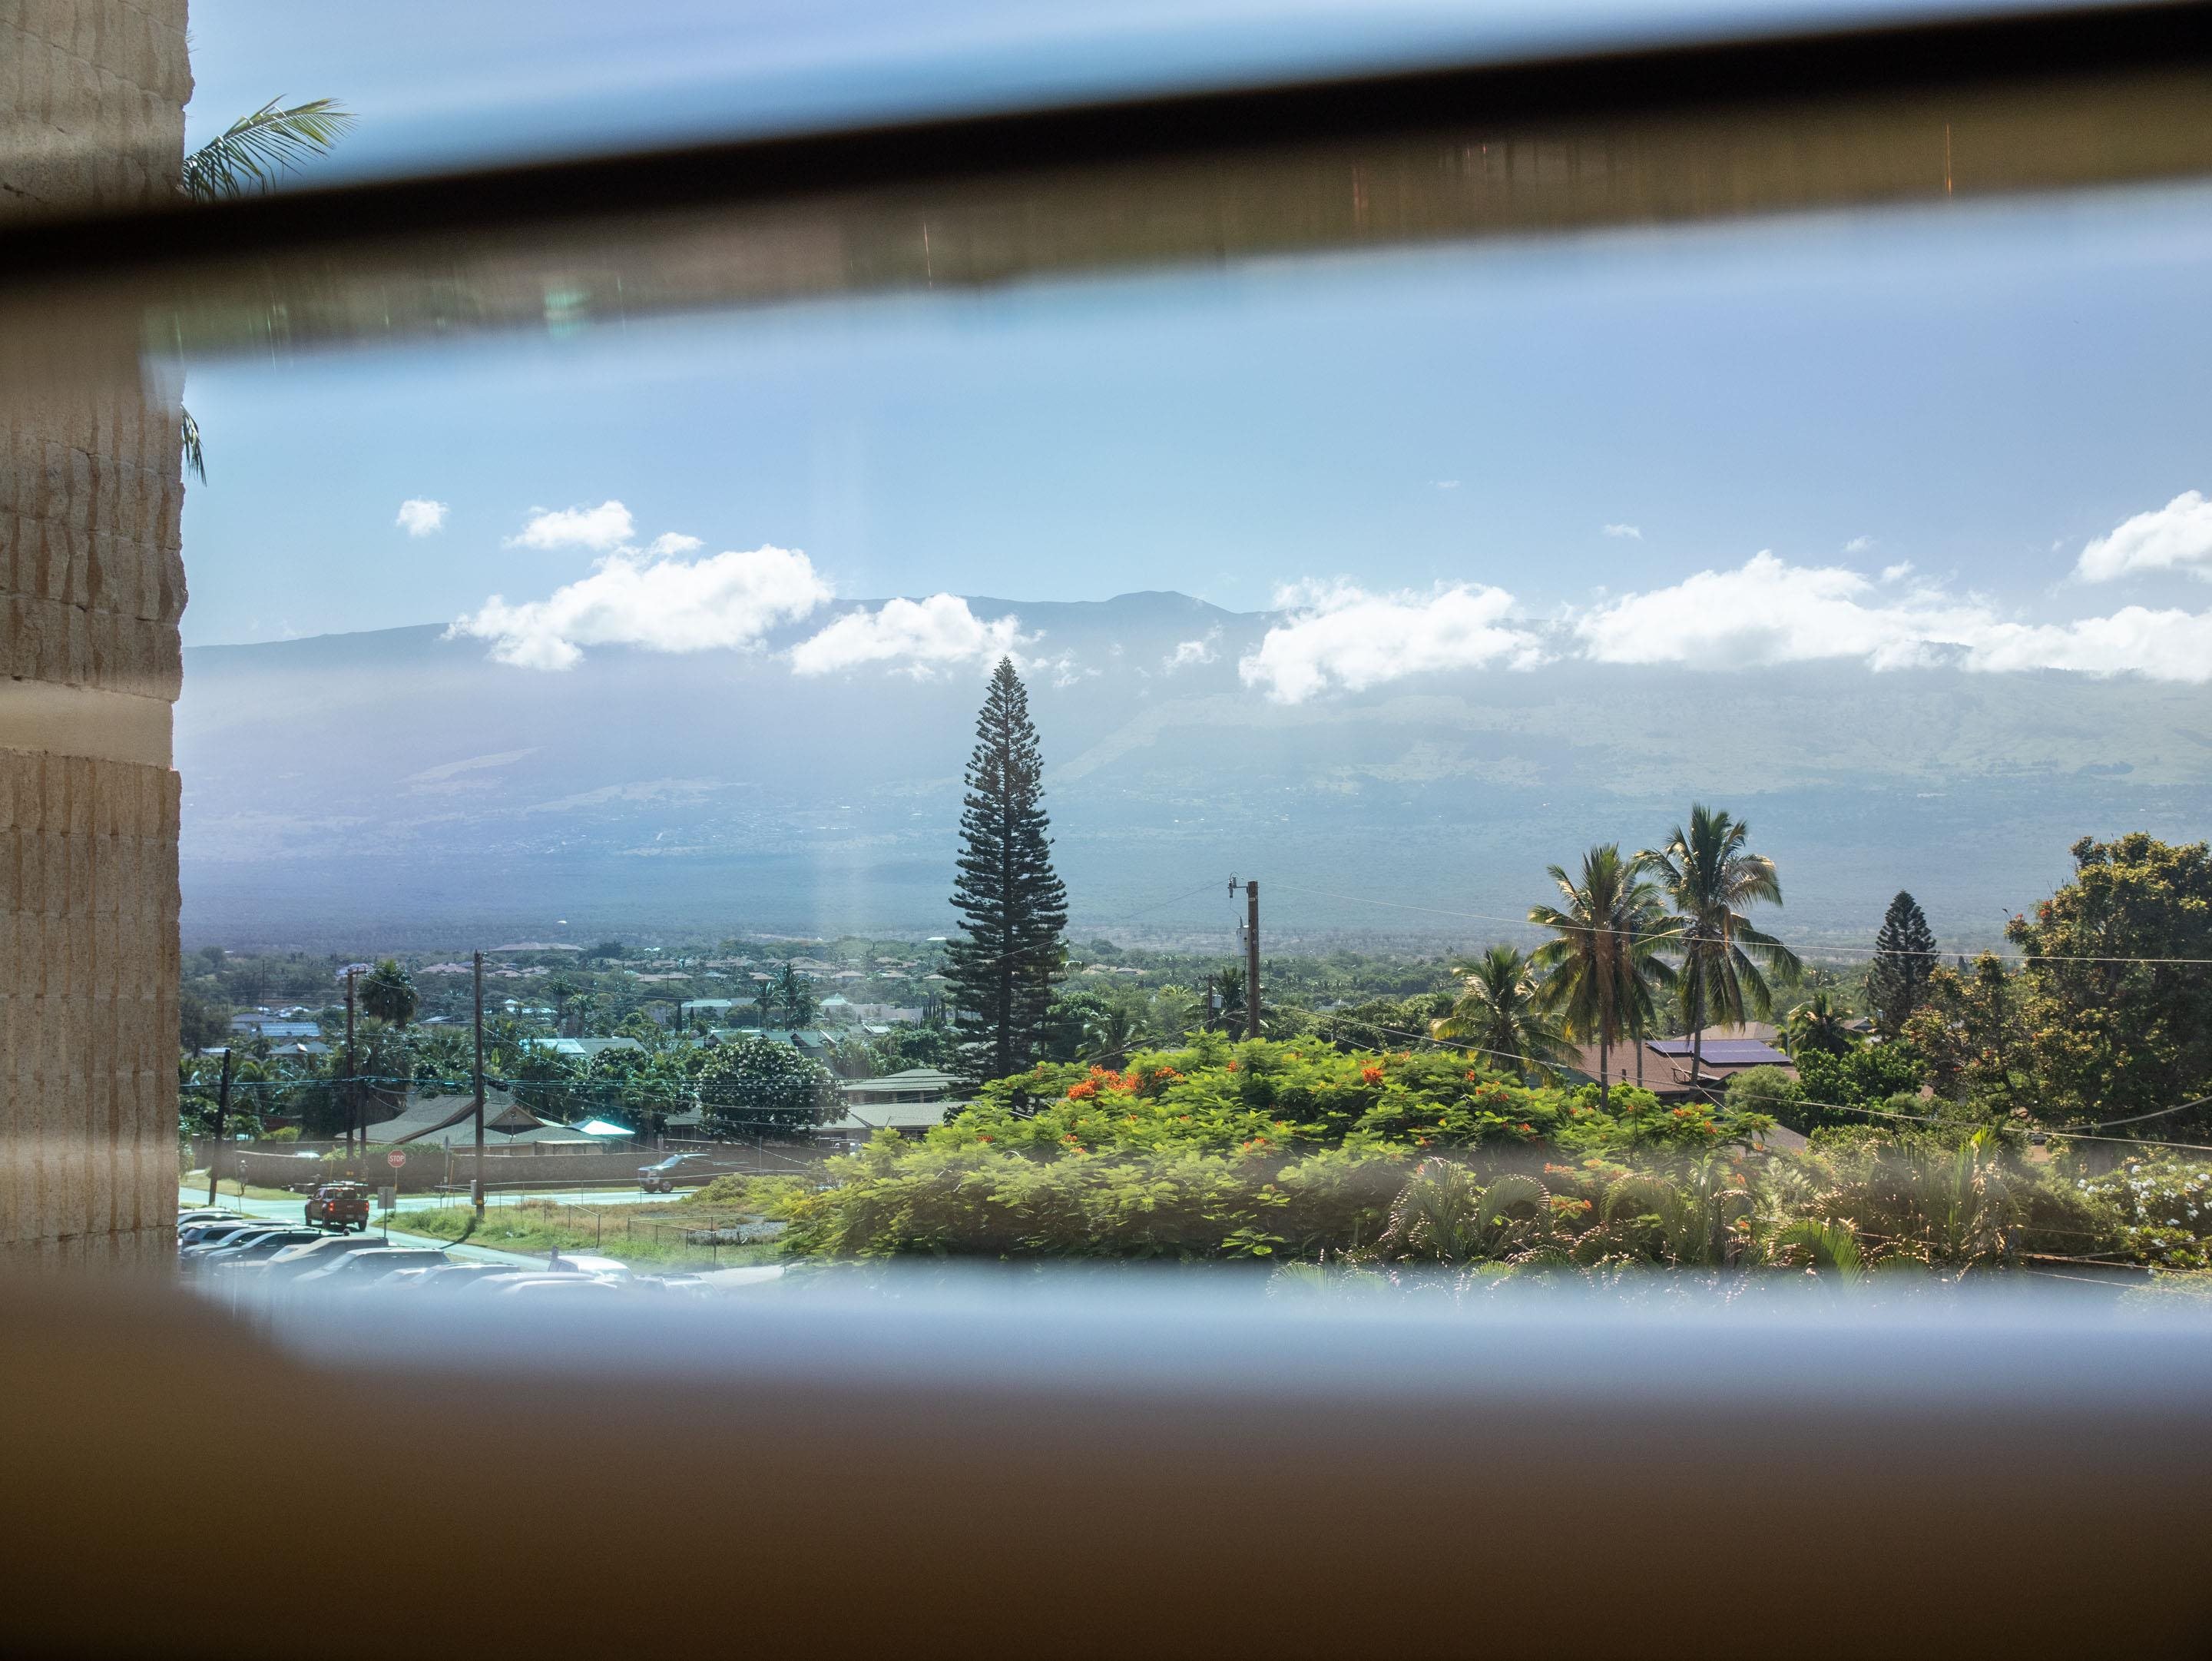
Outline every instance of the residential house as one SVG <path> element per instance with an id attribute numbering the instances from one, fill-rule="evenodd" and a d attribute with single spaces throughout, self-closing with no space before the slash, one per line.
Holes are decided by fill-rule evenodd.
<path id="1" fill-rule="evenodd" d="M 955 1098 L 960 1082 L 954 1075 L 935 1068 L 916 1067 L 882 1077 L 843 1081 L 841 1086 L 847 1105 L 845 1114 L 817 1128 L 816 1139 L 856 1147 L 884 1129 L 915 1139 L 968 1104 Z"/>
<path id="2" fill-rule="evenodd" d="M 1710 1027 L 1702 1033 L 1698 1074 L 1694 1082 L 1690 1076 L 1692 1043 L 1688 1037 L 1648 1040 L 1640 1044 L 1626 1040 L 1608 1048 L 1604 1081 L 1613 1085 L 1632 1085 L 1650 1091 L 1664 1103 L 1717 1098 L 1732 1076 L 1754 1067 L 1776 1067 L 1795 1078 L 1796 1069 L 1790 1057 L 1771 1042 L 1776 1029 L 1765 1026 L 1766 1037 L 1749 1036 L 1743 1027 Z M 1598 1045 L 1580 1045 L 1578 1062 L 1568 1067 L 1569 1073 L 1594 1082 L 1600 1080 Z"/>
<path id="3" fill-rule="evenodd" d="M 410 1091 L 407 1106 L 398 1116 L 372 1126 L 368 1134 L 373 1144 L 460 1148 L 474 1147 L 474 1098 L 467 1093 L 418 1094 Z M 494 1148 L 522 1146 L 545 1151 L 586 1152 L 605 1146 L 606 1140 L 547 1119 L 520 1103 L 506 1090 L 487 1089 L 484 1113 L 486 1146 Z"/>
<path id="4" fill-rule="evenodd" d="M 711 1029 L 707 1037 L 716 1043 L 763 1037 L 772 1041 L 788 1043 L 811 1059 L 822 1059 L 836 1043 L 836 1036 L 819 1029 L 798 1030 L 771 1028 L 765 1029 L 719 1027 Z"/>
<path id="5" fill-rule="evenodd" d="M 313 1019 L 293 1019 L 262 1013 L 232 1016 L 230 1025 L 233 1031 L 241 1033 L 257 1032 L 274 1043 L 319 1038 L 320 1035 L 319 1024 Z"/>
<path id="6" fill-rule="evenodd" d="M 848 1104 L 914 1103 L 943 1101 L 957 1092 L 960 1082 L 955 1075 L 934 1068 L 915 1067 L 881 1077 L 843 1081 L 841 1087 Z"/>
<path id="7" fill-rule="evenodd" d="M 643 1051 L 644 1046 L 637 1038 L 627 1037 L 538 1037 L 521 1040 L 526 1047 L 586 1062 L 610 1050 Z"/>

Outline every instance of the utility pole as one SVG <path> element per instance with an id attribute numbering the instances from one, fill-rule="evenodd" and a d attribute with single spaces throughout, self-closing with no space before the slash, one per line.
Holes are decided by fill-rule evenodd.
<path id="1" fill-rule="evenodd" d="M 355 1047 L 356 970 L 349 966 L 346 974 L 345 1008 L 346 1012 L 347 1132 L 346 1141 L 347 1159 L 350 1168 L 357 1164 L 356 1135 L 359 1129 L 360 1108 Z M 356 1168 L 352 1174 L 358 1178 L 359 1171 Z"/>
<path id="2" fill-rule="evenodd" d="M 485 1200 L 483 1165 L 484 1151 L 484 1113 L 483 953 L 479 949 L 473 954 L 474 1016 L 473 1113 L 474 1159 L 472 1176 L 473 1206 L 476 1216 L 481 1220 L 484 1212 Z"/>
<path id="3" fill-rule="evenodd" d="M 224 1050 L 219 1086 L 215 1144 L 210 1153 L 208 1204 L 213 1208 L 217 1196 L 219 1162 L 227 1131 L 227 1107 L 233 1074 L 234 1049 L 227 1045 Z"/>
<path id="4" fill-rule="evenodd" d="M 1256 879 L 1247 882 L 1248 916 L 1246 933 L 1247 973 L 1246 977 L 1247 1037 L 1256 1039 L 1261 1036 L 1261 976 L 1259 892 Z"/>

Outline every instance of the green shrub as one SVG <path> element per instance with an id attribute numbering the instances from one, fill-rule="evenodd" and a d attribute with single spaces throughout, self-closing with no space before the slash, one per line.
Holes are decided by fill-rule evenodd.
<path id="1" fill-rule="evenodd" d="M 2108 1214 L 2120 1250 L 2136 1261 L 2172 1269 L 2212 1269 L 2212 1165 L 2186 1162 L 2165 1156 L 2128 1159 L 2116 1169 L 2098 1176 L 2076 1179 L 2075 1189 L 2087 1204 Z"/>

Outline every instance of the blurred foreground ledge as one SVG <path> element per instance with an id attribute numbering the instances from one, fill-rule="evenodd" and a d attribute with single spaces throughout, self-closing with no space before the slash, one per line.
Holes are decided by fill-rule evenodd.
<path id="1" fill-rule="evenodd" d="M 1869 1300 L 1805 1276 L 1729 1302 L 1660 1282 L 1608 1297 L 1359 1297 L 1239 1276 L 921 1274 L 808 1278 L 718 1301 L 456 1311 L 360 1295 L 237 1315 L 146 1281 L 58 1275 L 0 1283 L 9 1491 L 0 1546 L 17 1588 L 5 1621 L 15 1652 L 371 1656 L 434 1635 L 472 1656 L 598 1654 L 641 1646 L 930 1655 L 1749 1654 L 2010 1656 L 2200 1653 L 2212 1624 L 2203 1496 L 2212 1471 L 2212 1320 L 2024 1287 Z"/>

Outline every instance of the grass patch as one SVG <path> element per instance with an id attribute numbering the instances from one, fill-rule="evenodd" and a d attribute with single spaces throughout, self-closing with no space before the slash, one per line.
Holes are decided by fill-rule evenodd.
<path id="1" fill-rule="evenodd" d="M 682 1218 L 672 1218 L 670 1205 L 617 1205 L 604 1207 L 526 1203 L 491 1206 L 471 1234 L 473 1210 L 466 1204 L 397 1214 L 393 1227 L 447 1242 L 467 1237 L 468 1244 L 529 1255 L 546 1254 L 556 1247 L 562 1252 L 601 1255 L 655 1269 L 728 1268 L 775 1261 L 781 1249 L 774 1239 L 740 1244 L 726 1239 L 717 1245 L 690 1236 L 709 1230 L 733 1231 L 762 1224 L 759 1210 L 685 1206 Z"/>
<path id="2" fill-rule="evenodd" d="M 238 1199 L 292 1201 L 304 1204 L 306 1196 L 292 1189 L 240 1183 L 236 1178 L 224 1177 L 219 1184 L 216 1205 Z M 179 1180 L 180 1200 L 190 1196 L 198 1203 L 205 1204 L 207 1174 L 204 1169 L 185 1174 Z"/>

